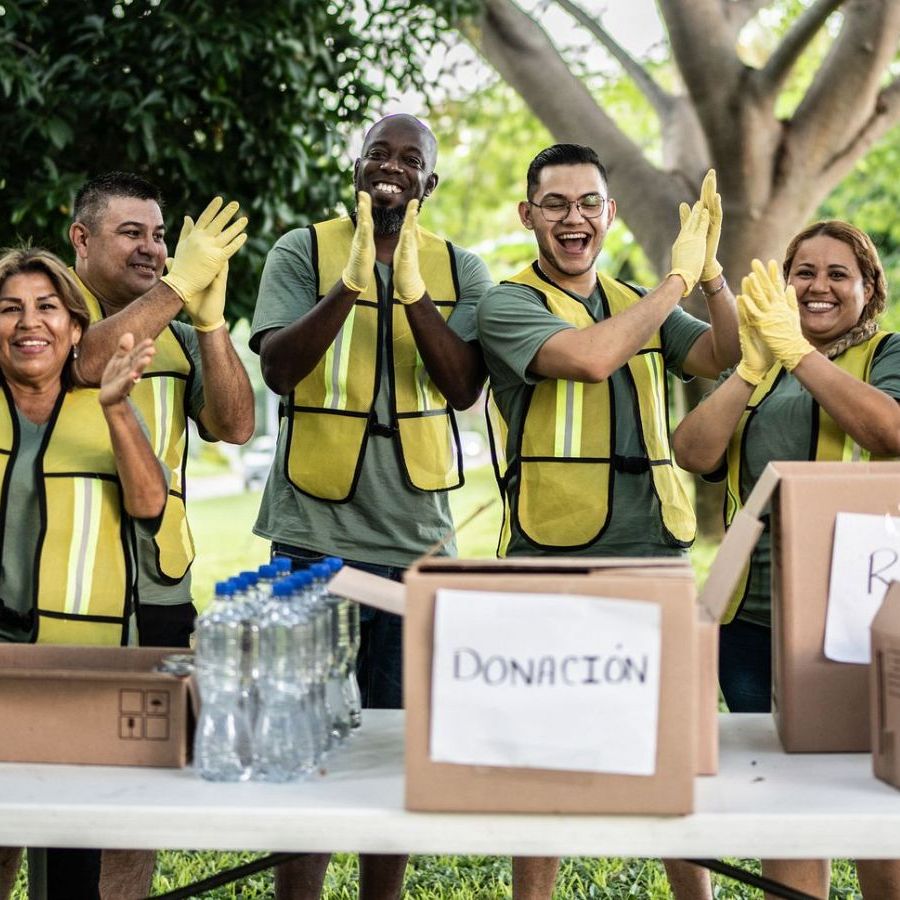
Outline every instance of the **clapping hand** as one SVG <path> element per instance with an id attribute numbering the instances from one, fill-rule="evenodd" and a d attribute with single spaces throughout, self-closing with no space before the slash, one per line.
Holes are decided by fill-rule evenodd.
<path id="1" fill-rule="evenodd" d="M 101 378 L 99 400 L 101 406 L 108 407 L 113 406 L 125 400 L 129 395 L 134 385 L 138 381 L 155 354 L 153 339 L 148 338 L 135 345 L 133 333 L 125 333 L 120 337 L 117 349 L 107 364 Z"/>
<path id="2" fill-rule="evenodd" d="M 395 292 L 402 304 L 407 305 L 414 303 L 421 299 L 426 292 L 426 286 L 420 272 L 418 252 L 417 219 L 419 200 L 413 199 L 408 204 L 393 259 L 393 276 Z"/>
<path id="3" fill-rule="evenodd" d="M 774 355 L 757 330 L 750 322 L 747 309 L 748 299 L 743 293 L 736 298 L 738 311 L 739 337 L 742 356 L 736 370 L 737 374 L 747 383 L 754 386 L 758 385 L 764 378 L 776 361 Z"/>
<path id="4" fill-rule="evenodd" d="M 349 290 L 362 293 L 367 288 L 375 265 L 376 251 L 374 240 L 374 227 L 371 209 L 371 197 L 368 193 L 361 191 L 357 193 L 357 213 L 355 229 L 348 260 L 342 274 L 342 281 Z"/>
<path id="5" fill-rule="evenodd" d="M 752 272 L 742 280 L 742 294 L 746 296 L 744 303 L 748 320 L 755 328 L 776 359 L 791 372 L 803 357 L 815 350 L 802 334 L 796 294 L 792 286 L 785 287 L 776 260 L 770 260 L 767 268 L 758 258 L 752 261 Z"/>
<path id="6" fill-rule="evenodd" d="M 682 218 L 681 230 L 672 247 L 672 267 L 668 275 L 679 275 L 685 283 L 685 289 L 682 296 L 687 296 L 694 288 L 701 275 L 706 260 L 707 237 L 710 215 L 699 200 Z"/>
<path id="7" fill-rule="evenodd" d="M 171 287 L 183 300 L 186 310 L 193 320 L 197 314 L 197 309 L 203 298 L 203 294 L 228 261 L 243 245 L 247 238 L 244 230 L 248 222 L 245 216 L 227 225 L 239 208 L 238 202 L 231 202 L 223 207 L 222 197 L 215 197 L 195 222 L 189 216 L 185 217 L 173 260 L 168 272 L 161 280 Z"/>

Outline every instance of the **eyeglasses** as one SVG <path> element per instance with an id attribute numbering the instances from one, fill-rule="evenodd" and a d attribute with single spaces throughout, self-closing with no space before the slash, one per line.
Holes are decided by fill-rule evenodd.
<path id="1" fill-rule="evenodd" d="M 569 201 L 564 198 L 554 196 L 546 199 L 541 203 L 535 203 L 529 200 L 528 204 L 540 208 L 545 219 L 554 222 L 567 219 L 573 204 L 584 218 L 590 219 L 600 217 L 605 207 L 607 198 L 596 194 L 587 194 L 573 201 Z"/>

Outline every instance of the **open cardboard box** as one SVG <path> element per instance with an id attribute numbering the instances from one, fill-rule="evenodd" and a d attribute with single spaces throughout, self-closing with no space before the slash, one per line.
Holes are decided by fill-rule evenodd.
<path id="1" fill-rule="evenodd" d="M 767 466 L 724 538 L 699 599 L 708 621 L 720 620 L 763 529 L 762 517 L 769 503 L 772 538 L 773 713 L 783 748 L 790 752 L 849 752 L 870 750 L 869 665 L 833 662 L 823 653 L 835 516 L 840 512 L 898 515 L 900 508 L 900 462 L 860 463 L 773 462 Z"/>
<path id="2" fill-rule="evenodd" d="M 19 644 L 0 644 L 0 760 L 7 762 L 35 762 L 170 767 L 183 767 L 189 762 L 194 718 L 189 678 L 153 671 L 161 659 L 172 652 L 171 648 L 98 647 Z"/>
<path id="3" fill-rule="evenodd" d="M 698 621 L 694 577 L 688 561 L 678 558 L 598 559 L 551 557 L 493 560 L 461 560 L 425 556 L 406 573 L 406 587 L 347 567 L 330 582 L 333 592 L 404 616 L 404 683 L 406 714 L 406 806 L 414 810 L 613 813 L 687 813 L 693 809 L 693 776 L 699 773 L 712 774 L 716 771 L 718 750 L 716 661 L 717 625 Z M 435 594 L 439 588 L 530 593 L 574 594 L 639 600 L 660 604 L 662 619 L 661 675 L 655 774 L 648 776 L 435 763 L 429 753 Z"/>
<path id="4" fill-rule="evenodd" d="M 882 604 L 871 625 L 870 708 L 872 732 L 873 769 L 875 776 L 900 789 L 900 581 L 894 581 L 888 589 Z"/>

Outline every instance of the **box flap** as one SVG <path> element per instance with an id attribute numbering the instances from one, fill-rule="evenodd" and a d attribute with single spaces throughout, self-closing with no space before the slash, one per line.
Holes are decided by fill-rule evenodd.
<path id="1" fill-rule="evenodd" d="M 764 529 L 764 523 L 757 517 L 743 508 L 735 517 L 724 537 L 711 566 L 705 585 L 698 598 L 699 613 L 701 620 L 709 622 L 719 622 L 724 614 L 742 573 L 750 558 L 752 551 Z"/>
<path id="2" fill-rule="evenodd" d="M 405 614 L 405 587 L 401 583 L 366 572 L 346 565 L 329 581 L 328 588 L 333 594 L 401 616 Z"/>

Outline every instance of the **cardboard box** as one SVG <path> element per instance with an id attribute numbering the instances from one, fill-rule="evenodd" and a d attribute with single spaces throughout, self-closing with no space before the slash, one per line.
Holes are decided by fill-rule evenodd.
<path id="1" fill-rule="evenodd" d="M 334 592 L 404 614 L 404 684 L 406 712 L 406 806 L 414 810 L 611 813 L 687 813 L 693 809 L 693 777 L 699 767 L 716 771 L 717 743 L 715 660 L 716 627 L 708 624 L 698 627 L 693 573 L 688 561 L 677 558 L 612 559 L 540 558 L 497 560 L 455 560 L 431 557 L 419 561 L 407 572 L 404 604 L 401 585 L 390 585 L 367 574 L 345 569 L 330 584 Z M 661 676 L 655 774 L 648 776 L 435 763 L 429 753 L 435 592 L 440 588 L 616 597 L 659 604 L 661 612 Z M 699 680 L 698 649 L 701 643 L 709 655 L 702 670 L 713 677 L 701 685 Z"/>
<path id="2" fill-rule="evenodd" d="M 775 462 L 768 465 L 726 534 L 699 600 L 709 620 L 720 620 L 763 528 L 762 517 L 767 504 L 771 503 L 773 635 L 773 712 L 781 743 L 788 752 L 852 752 L 870 750 L 869 698 L 868 693 L 869 666 L 835 662 L 826 658 L 823 651 L 835 517 L 840 512 L 898 515 L 900 508 L 900 462 L 854 463 Z"/>
<path id="3" fill-rule="evenodd" d="M 172 767 L 183 767 L 189 762 L 194 719 L 189 678 L 152 671 L 162 658 L 172 652 L 171 648 L 141 648 L 0 644 L 0 760 L 7 762 L 35 762 Z"/>
<path id="4" fill-rule="evenodd" d="M 875 776 L 900 789 L 900 581 L 894 581 L 887 592 L 881 607 L 871 625 L 872 663 L 870 667 L 870 690 L 872 733 L 873 768 Z"/>

